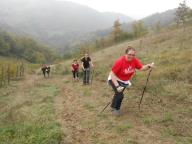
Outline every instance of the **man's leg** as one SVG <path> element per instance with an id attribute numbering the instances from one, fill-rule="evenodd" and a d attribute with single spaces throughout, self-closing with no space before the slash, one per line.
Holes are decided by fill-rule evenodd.
<path id="1" fill-rule="evenodd" d="M 86 68 L 83 72 L 83 84 L 86 84 Z"/>
<path id="2" fill-rule="evenodd" d="M 45 71 L 43 71 L 43 74 L 45 78 Z"/>
<path id="3" fill-rule="evenodd" d="M 112 100 L 111 107 L 113 109 L 117 109 L 117 102 L 118 96 L 118 92 L 115 86 L 112 81 L 111 79 L 109 82 L 109 83 L 111 86 L 115 94 L 114 95 Z"/>
<path id="4" fill-rule="evenodd" d="M 87 69 L 87 79 L 86 83 L 89 84 L 90 71 L 90 69 Z"/>
<path id="5" fill-rule="evenodd" d="M 75 79 L 75 73 L 76 72 L 72 71 L 73 79 Z"/>
<path id="6" fill-rule="evenodd" d="M 76 76 L 78 82 L 79 80 L 79 73 L 80 72 L 76 71 Z"/>
<path id="7" fill-rule="evenodd" d="M 122 92 L 118 92 L 115 86 L 112 81 L 111 79 L 109 82 L 113 89 L 115 93 L 112 101 L 111 108 L 118 110 L 120 109 L 123 98 L 124 98 L 123 91 Z"/>
<path id="8" fill-rule="evenodd" d="M 124 95 L 122 91 L 121 94 L 120 92 L 116 101 L 117 101 L 116 105 L 117 103 L 116 108 L 118 110 L 120 110 L 122 101 L 124 97 Z"/>

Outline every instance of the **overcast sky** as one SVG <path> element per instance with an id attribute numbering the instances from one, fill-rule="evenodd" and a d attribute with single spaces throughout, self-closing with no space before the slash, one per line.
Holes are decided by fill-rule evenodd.
<path id="1" fill-rule="evenodd" d="M 115 12 L 122 13 L 134 18 L 139 19 L 152 14 L 156 12 L 161 12 L 178 7 L 178 4 L 184 0 L 69 0 L 67 1 L 72 1 L 81 4 L 86 5 L 97 10 L 101 12 L 107 12 L 105 11 L 111 12 Z M 192 0 L 187 0 L 187 2 L 188 6 L 192 7 Z M 63 1 L 65 0 L 60 0 Z"/>

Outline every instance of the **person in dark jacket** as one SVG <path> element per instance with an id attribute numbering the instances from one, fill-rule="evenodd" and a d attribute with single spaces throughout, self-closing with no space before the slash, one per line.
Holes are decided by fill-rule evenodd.
<path id="1" fill-rule="evenodd" d="M 51 70 L 50 66 L 47 65 L 43 65 L 41 69 L 43 73 L 44 77 L 46 77 L 46 72 L 49 78 L 50 70 Z"/>
<path id="2" fill-rule="evenodd" d="M 82 66 L 81 64 L 83 71 L 83 83 L 84 85 L 88 85 L 89 84 L 90 72 L 91 67 L 94 68 L 94 66 L 91 59 L 87 53 L 86 53 L 84 57 L 81 58 L 81 60 Z"/>

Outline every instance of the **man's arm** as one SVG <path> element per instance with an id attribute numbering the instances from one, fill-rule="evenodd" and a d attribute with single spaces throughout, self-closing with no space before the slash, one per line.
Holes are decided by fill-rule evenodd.
<path id="1" fill-rule="evenodd" d="M 117 82 L 117 78 L 115 74 L 114 74 L 112 70 L 110 73 L 113 84 L 117 87 L 119 86 L 119 83 Z"/>
<path id="2" fill-rule="evenodd" d="M 124 90 L 122 89 L 126 89 L 124 87 L 120 86 L 117 80 L 117 78 L 115 74 L 114 74 L 112 70 L 110 73 L 112 81 L 116 88 L 118 92 L 122 92 Z"/>
<path id="3" fill-rule="evenodd" d="M 91 60 L 90 62 L 89 62 L 92 68 L 94 68 L 94 66 Z"/>
<path id="4" fill-rule="evenodd" d="M 94 66 L 90 57 L 89 58 L 89 64 L 90 64 L 93 69 L 94 67 Z"/>
<path id="5" fill-rule="evenodd" d="M 84 71 L 85 69 L 83 63 L 84 62 L 81 62 L 81 66 Z"/>
<path id="6" fill-rule="evenodd" d="M 84 71 L 85 70 L 84 66 L 83 63 L 84 65 L 83 59 L 82 57 L 81 60 L 81 67 Z"/>

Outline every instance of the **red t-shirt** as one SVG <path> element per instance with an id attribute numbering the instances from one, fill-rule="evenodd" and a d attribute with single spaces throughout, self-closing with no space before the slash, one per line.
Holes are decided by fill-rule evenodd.
<path id="1" fill-rule="evenodd" d="M 135 71 L 135 69 L 140 69 L 142 68 L 142 64 L 140 62 L 137 58 L 133 58 L 132 61 L 127 61 L 125 57 L 126 56 L 123 56 L 119 58 L 115 63 L 112 68 L 113 73 L 121 80 L 123 81 L 127 81 L 130 80 Z"/>
<path id="2" fill-rule="evenodd" d="M 78 71 L 79 67 L 79 64 L 72 64 L 73 71 Z"/>

